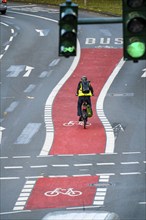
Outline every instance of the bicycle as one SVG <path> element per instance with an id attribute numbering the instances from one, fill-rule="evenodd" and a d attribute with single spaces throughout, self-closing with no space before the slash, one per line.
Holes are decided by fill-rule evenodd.
<path id="1" fill-rule="evenodd" d="M 82 112 L 82 117 L 84 128 L 85 130 L 86 128 L 88 118 L 87 107 L 88 104 L 85 100 L 82 104 L 81 108 Z"/>

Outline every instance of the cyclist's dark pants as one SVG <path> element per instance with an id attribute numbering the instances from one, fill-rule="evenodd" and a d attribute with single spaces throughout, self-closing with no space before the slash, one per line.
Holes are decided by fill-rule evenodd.
<path id="1" fill-rule="evenodd" d="M 80 116 L 81 116 L 81 111 L 82 113 L 81 108 L 82 104 L 85 100 L 87 103 L 88 104 L 92 107 L 91 104 L 91 100 L 90 96 L 79 96 L 78 99 L 77 111 L 77 115 Z"/>

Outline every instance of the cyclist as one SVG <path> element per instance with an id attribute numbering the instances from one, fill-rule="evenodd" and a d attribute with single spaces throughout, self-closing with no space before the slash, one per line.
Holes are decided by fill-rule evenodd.
<path id="1" fill-rule="evenodd" d="M 81 81 L 79 81 L 77 88 L 77 90 L 76 94 L 78 97 L 77 110 L 77 114 L 79 117 L 79 121 L 82 121 L 82 114 L 81 116 L 82 112 L 81 107 L 83 102 L 86 101 L 90 106 L 92 109 L 91 99 L 90 97 L 94 95 L 94 91 L 92 85 L 91 86 L 90 81 L 88 81 L 86 76 L 82 76 Z M 82 88 L 85 87 L 87 88 Z"/>

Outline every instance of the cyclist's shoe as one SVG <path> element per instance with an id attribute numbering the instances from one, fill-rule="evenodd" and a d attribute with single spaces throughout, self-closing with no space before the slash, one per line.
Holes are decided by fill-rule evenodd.
<path id="1" fill-rule="evenodd" d="M 82 116 L 80 116 L 79 119 L 79 121 L 83 121 Z"/>

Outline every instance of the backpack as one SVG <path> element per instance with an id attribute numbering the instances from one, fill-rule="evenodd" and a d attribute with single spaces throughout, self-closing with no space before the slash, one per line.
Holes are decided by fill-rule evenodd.
<path id="1" fill-rule="evenodd" d="M 85 93 L 85 94 L 90 92 L 89 83 L 89 81 L 84 81 L 80 82 L 82 83 L 82 92 Z"/>

